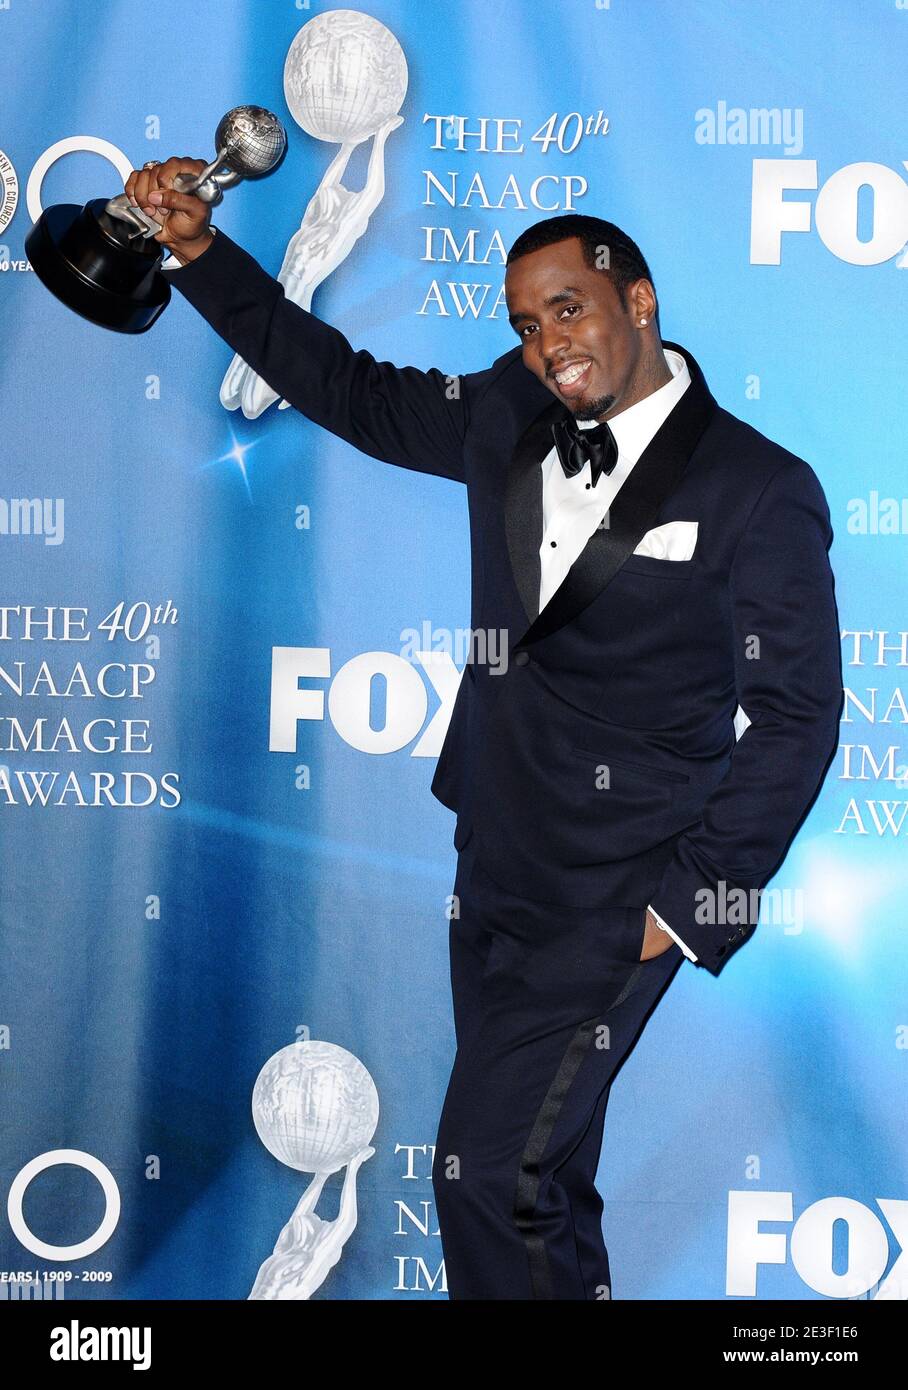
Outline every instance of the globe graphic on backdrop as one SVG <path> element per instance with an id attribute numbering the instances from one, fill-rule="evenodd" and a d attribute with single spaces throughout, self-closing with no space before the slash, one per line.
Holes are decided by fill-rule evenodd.
<path id="1" fill-rule="evenodd" d="M 399 111 L 407 90 L 408 74 L 404 53 L 396 38 L 381 22 L 369 15 L 351 10 L 332 10 L 313 18 L 299 30 L 289 48 L 284 69 L 284 92 L 288 107 L 300 127 L 314 138 L 334 143 L 359 142 L 368 138 Z"/>
<path id="2" fill-rule="evenodd" d="M 286 130 L 279 118 L 265 108 L 253 105 L 235 107 L 223 117 L 218 126 L 215 137 L 215 150 L 224 151 L 230 166 L 245 178 L 255 178 L 266 174 L 276 167 L 283 155 L 287 144 Z"/>
<path id="3" fill-rule="evenodd" d="M 252 1101 L 253 1122 L 263 1144 L 278 1160 L 297 1170 L 312 1173 L 331 1173 L 346 1165 L 355 1154 L 367 1146 L 374 1134 L 379 1114 L 378 1094 L 370 1073 L 355 1055 L 336 1045 L 319 1040 L 291 1044 L 275 1053 L 261 1069 L 254 1087 Z"/>

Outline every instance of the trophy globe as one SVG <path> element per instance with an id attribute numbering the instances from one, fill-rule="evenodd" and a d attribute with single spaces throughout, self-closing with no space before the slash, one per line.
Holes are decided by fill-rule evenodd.
<path id="1" fill-rule="evenodd" d="M 259 106 L 248 105 L 235 108 L 222 117 L 215 134 L 215 146 L 219 154 L 219 160 L 226 168 L 227 172 L 218 175 L 217 181 L 210 180 L 216 189 L 223 189 L 243 179 L 261 178 L 276 168 L 283 159 L 287 145 L 286 131 L 281 121 L 270 111 Z M 206 198 L 204 190 L 205 184 L 204 179 L 196 194 L 206 201 L 220 201 L 220 197 Z"/>

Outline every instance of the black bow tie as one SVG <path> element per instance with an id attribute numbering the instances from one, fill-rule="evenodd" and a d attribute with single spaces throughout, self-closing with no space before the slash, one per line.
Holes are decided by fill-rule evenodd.
<path id="1" fill-rule="evenodd" d="M 582 470 L 586 462 L 590 462 L 592 485 L 596 485 L 601 474 L 611 474 L 618 460 L 618 446 L 607 422 L 603 422 L 590 429 L 580 429 L 574 416 L 556 420 L 552 425 L 553 438 L 565 477 L 572 477 Z"/>

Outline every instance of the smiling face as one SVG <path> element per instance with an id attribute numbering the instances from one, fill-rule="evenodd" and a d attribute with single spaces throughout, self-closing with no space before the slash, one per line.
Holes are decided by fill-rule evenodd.
<path id="1" fill-rule="evenodd" d="M 509 318 L 522 343 L 523 362 L 578 419 L 604 419 L 627 408 L 670 379 L 655 323 L 655 295 L 648 280 L 639 280 L 628 287 L 626 308 L 608 273 L 587 265 L 579 238 L 572 237 L 519 257 L 505 269 L 505 290 Z"/>

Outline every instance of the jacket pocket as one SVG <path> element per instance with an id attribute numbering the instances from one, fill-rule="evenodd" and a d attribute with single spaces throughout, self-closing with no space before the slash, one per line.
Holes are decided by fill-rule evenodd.
<path id="1" fill-rule="evenodd" d="M 672 560 L 658 557 L 632 554 L 616 571 L 616 576 L 626 572 L 648 575 L 663 579 L 688 580 L 692 578 L 696 563 L 694 559 L 684 560 Z"/>
<path id="2" fill-rule="evenodd" d="M 684 784 L 690 783 L 689 776 L 677 771 L 613 757 L 606 753 L 574 746 L 571 750 L 573 755 L 587 759 L 594 759 L 605 767 L 615 766 L 629 773 L 648 780 L 659 779 Z"/>

